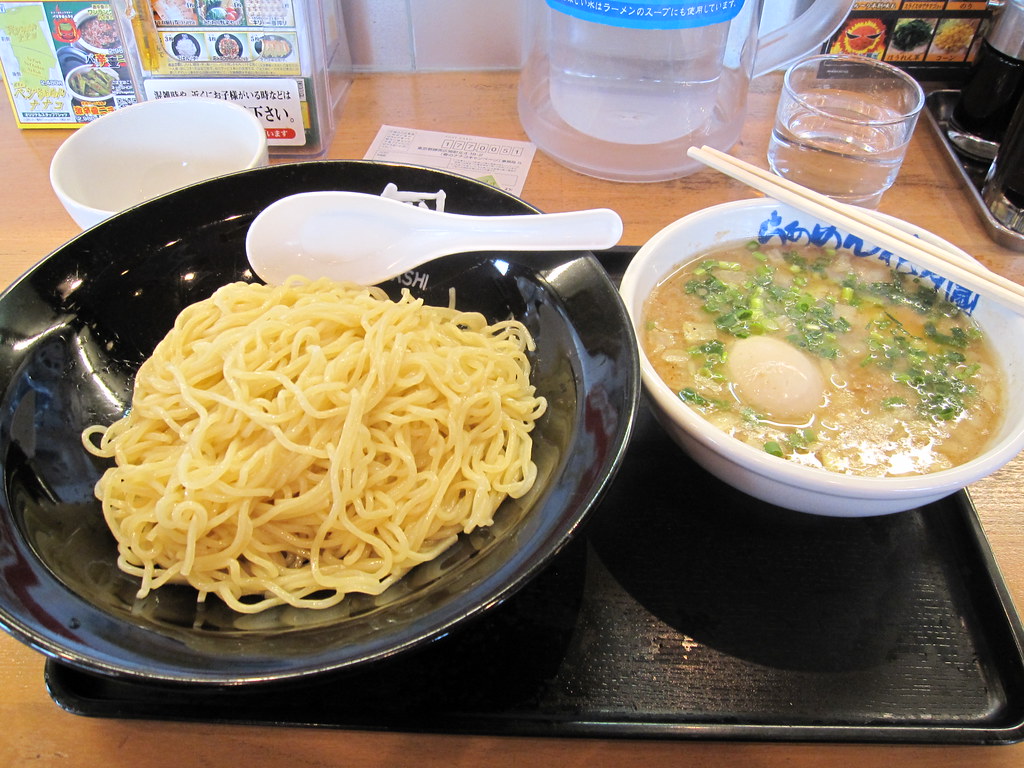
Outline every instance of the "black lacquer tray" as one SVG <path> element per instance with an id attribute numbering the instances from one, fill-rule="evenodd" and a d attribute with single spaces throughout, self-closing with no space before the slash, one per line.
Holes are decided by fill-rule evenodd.
<path id="1" fill-rule="evenodd" d="M 1012 743 L 1024 737 L 1024 634 L 967 493 L 959 493 L 915 511 L 869 519 L 837 519 L 790 512 L 762 504 L 715 480 L 687 458 L 662 431 L 644 405 L 623 468 L 583 532 L 541 575 L 499 608 L 425 647 L 358 670 L 289 682 L 226 688 L 147 685 L 83 672 L 51 660 L 45 672 L 49 692 L 61 708 L 87 716 L 404 731 L 546 736 L 968 744 Z M 631 251 L 621 248 L 601 255 L 610 272 L 621 271 Z"/>

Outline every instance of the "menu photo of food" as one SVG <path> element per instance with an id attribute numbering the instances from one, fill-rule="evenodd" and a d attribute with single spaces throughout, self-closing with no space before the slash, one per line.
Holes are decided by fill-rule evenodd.
<path id="1" fill-rule="evenodd" d="M 206 34 L 207 46 L 212 53 L 212 59 L 217 60 L 237 61 L 250 60 L 252 56 L 239 35 L 228 33 L 211 32 Z"/>
<path id="2" fill-rule="evenodd" d="M 200 36 L 191 32 L 181 31 L 179 32 L 165 32 L 161 35 L 165 51 L 173 58 L 179 61 L 192 62 L 206 59 L 206 51 Z"/>
<path id="3" fill-rule="evenodd" d="M 108 67 L 96 67 L 90 64 L 84 64 L 73 68 L 68 73 L 65 80 L 67 88 L 73 97 L 81 101 L 90 102 L 104 102 L 112 98 L 117 89 L 120 78 L 118 71 Z"/>
<path id="4" fill-rule="evenodd" d="M 255 34 L 251 36 L 253 50 L 258 57 L 265 61 L 280 62 L 293 61 L 297 60 L 297 42 L 294 34 Z"/>
<path id="5" fill-rule="evenodd" d="M 156 24 L 163 26 L 198 26 L 198 14 L 195 0 L 152 0 L 151 6 Z"/>
<path id="6" fill-rule="evenodd" d="M 213 26 L 243 26 L 246 22 L 241 0 L 198 0 L 201 24 Z"/>
<path id="7" fill-rule="evenodd" d="M 888 50 L 885 57 L 889 61 L 918 61 L 923 60 L 933 36 L 937 22 L 936 18 L 902 18 L 896 22 L 891 37 Z"/>
<path id="8" fill-rule="evenodd" d="M 291 0 L 245 0 L 245 13 L 249 26 L 279 27 L 295 25 L 294 11 Z"/>
<path id="9" fill-rule="evenodd" d="M 950 18 L 942 21 L 937 25 L 927 59 L 937 61 L 964 61 L 977 32 L 979 24 L 979 19 L 960 18 Z"/>
<path id="10" fill-rule="evenodd" d="M 73 16 L 74 39 L 68 46 L 57 50 L 57 58 L 74 110 L 86 114 L 100 114 L 115 106 L 115 100 L 120 100 L 122 105 L 131 101 L 134 93 L 118 27 L 109 5 L 96 3 L 77 10 Z"/>
<path id="11" fill-rule="evenodd" d="M 78 34 L 78 39 L 75 44 L 87 51 L 103 54 L 116 53 L 122 52 L 123 48 L 116 23 L 108 10 L 91 6 L 76 13 L 73 18 Z"/>

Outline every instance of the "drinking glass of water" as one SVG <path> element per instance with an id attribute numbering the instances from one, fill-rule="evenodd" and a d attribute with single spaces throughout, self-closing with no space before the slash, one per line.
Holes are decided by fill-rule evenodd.
<path id="1" fill-rule="evenodd" d="M 874 208 L 896 178 L 925 99 L 921 86 L 901 69 L 867 57 L 843 55 L 818 55 L 796 62 L 786 73 L 768 149 L 768 163 L 775 173 L 841 202 Z"/>

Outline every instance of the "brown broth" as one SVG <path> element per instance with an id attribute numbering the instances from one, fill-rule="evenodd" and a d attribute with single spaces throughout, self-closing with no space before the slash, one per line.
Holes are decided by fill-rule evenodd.
<path id="1" fill-rule="evenodd" d="M 645 305 L 641 344 L 659 376 L 709 422 L 748 444 L 805 465 L 847 474 L 892 476 L 924 474 L 962 464 L 982 452 L 998 426 L 1003 394 L 1001 368 L 974 320 L 912 277 L 895 273 L 885 263 L 846 252 L 805 245 L 762 246 L 740 243 L 710 252 L 671 275 L 655 288 Z M 797 415 L 780 416 L 762 402 L 751 405 L 751 386 L 736 388 L 745 371 L 731 371 L 729 353 L 743 337 L 776 337 L 800 352 L 794 354 L 821 374 L 824 385 L 819 397 Z"/>

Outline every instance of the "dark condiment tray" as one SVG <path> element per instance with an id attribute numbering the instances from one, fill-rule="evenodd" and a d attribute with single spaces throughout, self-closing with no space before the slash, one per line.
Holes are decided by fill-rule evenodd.
<path id="1" fill-rule="evenodd" d="M 1008 228 L 994 217 L 984 201 L 982 191 L 990 163 L 970 156 L 958 150 L 949 137 L 950 118 L 960 93 L 956 90 L 937 90 L 927 94 L 924 112 L 928 123 L 936 134 L 952 169 L 960 178 L 963 183 L 967 197 L 990 237 L 997 243 L 1012 250 L 1024 251 L 1024 236 Z"/>
<path id="2" fill-rule="evenodd" d="M 47 690 L 60 706 L 75 714 L 105 717 L 429 732 L 638 738 L 968 744 L 1012 743 L 1024 738 L 1024 634 L 969 497 L 965 492 L 907 513 L 864 519 L 839 519 L 789 512 L 757 502 L 710 477 L 682 453 L 643 407 L 621 471 L 582 532 L 539 577 L 502 605 L 444 638 L 371 667 L 283 683 L 217 688 L 146 684 L 87 673 L 51 660 L 46 669 Z M 601 255 L 610 272 L 619 273 L 633 250 L 617 249 Z"/>

